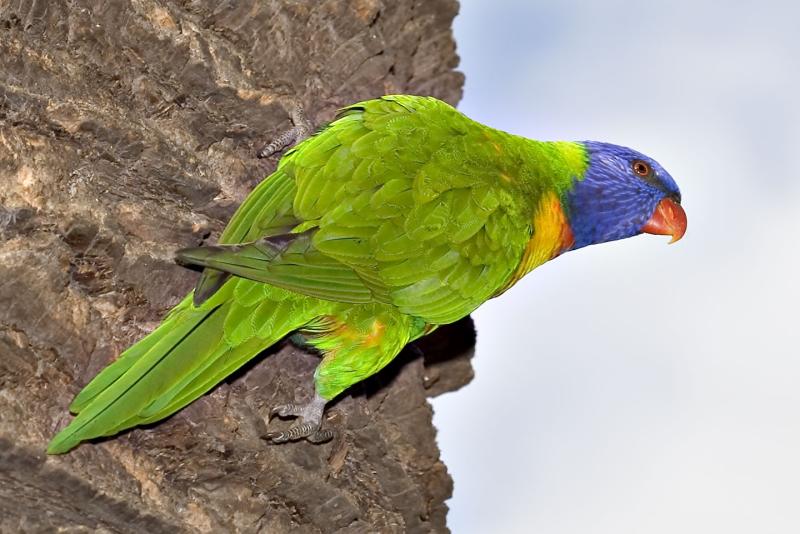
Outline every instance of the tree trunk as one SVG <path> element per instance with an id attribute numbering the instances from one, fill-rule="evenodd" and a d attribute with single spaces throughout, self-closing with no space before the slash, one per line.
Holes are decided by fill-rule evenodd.
<path id="1" fill-rule="evenodd" d="M 309 395 L 316 359 L 286 344 L 259 358 L 215 390 L 163 423 L 79 447 L 67 456 L 45 457 L 44 448 L 51 435 L 67 422 L 67 407 L 74 394 L 118 353 L 147 333 L 196 282 L 196 274 L 172 264 L 173 250 L 215 240 L 230 215 L 251 188 L 274 168 L 276 161 L 253 158 L 261 144 L 290 126 L 287 112 L 296 103 L 303 104 L 311 120 L 322 125 L 342 105 L 387 93 L 429 94 L 456 104 L 462 86 L 450 26 L 457 9 L 456 0 L 278 0 L 208 1 L 194 0 L 72 1 L 15 0 L 0 2 L 0 529 L 4 532 L 65 530 L 69 532 L 413 532 L 446 531 L 445 516 L 452 483 L 439 457 L 427 396 L 460 387 L 470 379 L 471 323 L 467 320 L 424 341 L 424 358 L 409 350 L 378 376 L 357 387 L 330 409 L 327 425 L 339 431 L 336 440 L 318 447 L 305 442 L 274 447 L 262 439 L 268 406 Z"/>

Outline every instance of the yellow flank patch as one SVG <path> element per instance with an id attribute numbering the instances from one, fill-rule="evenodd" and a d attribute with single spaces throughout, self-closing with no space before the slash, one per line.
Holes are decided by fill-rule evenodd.
<path id="1" fill-rule="evenodd" d="M 374 347 L 379 345 L 383 337 L 385 330 L 385 324 L 379 320 L 375 319 L 372 325 L 371 331 L 365 336 L 363 344 L 366 347 Z"/>
<path id="2" fill-rule="evenodd" d="M 503 292 L 512 286 L 533 269 L 554 258 L 570 248 L 574 242 L 573 234 L 557 196 L 553 193 L 548 193 L 543 198 L 534 214 L 532 221 L 533 234 L 528 242 L 519 265 L 506 284 L 498 294 Z"/>
<path id="3" fill-rule="evenodd" d="M 363 347 L 368 348 L 379 346 L 383 339 L 387 324 L 375 318 L 367 332 L 356 326 L 345 323 L 334 318 L 330 318 L 331 320 L 327 324 L 328 331 L 322 335 L 327 340 L 319 345 L 319 348 L 329 350 L 359 345 Z"/>

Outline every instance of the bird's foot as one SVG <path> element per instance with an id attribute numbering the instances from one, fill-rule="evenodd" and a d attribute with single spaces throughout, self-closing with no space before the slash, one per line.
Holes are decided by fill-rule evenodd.
<path id="1" fill-rule="evenodd" d="M 286 431 L 270 432 L 265 437 L 276 444 L 305 439 L 314 444 L 330 441 L 334 436 L 333 431 L 321 429 L 322 418 L 325 406 L 327 401 L 316 394 L 314 399 L 306 404 L 286 404 L 275 406 L 270 412 L 270 421 L 276 416 L 282 418 L 288 418 L 293 417 L 297 419 Z"/>
<path id="2" fill-rule="evenodd" d="M 291 120 L 293 124 L 291 128 L 285 131 L 273 140 L 262 147 L 257 153 L 257 158 L 266 158 L 274 154 L 293 143 L 298 143 L 311 135 L 313 131 L 313 126 L 307 119 L 301 104 L 295 104 L 290 113 Z"/>

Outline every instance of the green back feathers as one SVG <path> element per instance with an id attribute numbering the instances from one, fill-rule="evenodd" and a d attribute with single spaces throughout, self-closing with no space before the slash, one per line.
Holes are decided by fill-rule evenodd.
<path id="1" fill-rule="evenodd" d="M 395 305 L 400 311 L 434 324 L 450 323 L 465 315 L 496 293 L 513 275 L 533 234 L 533 216 L 542 198 L 553 191 L 561 198 L 585 166 L 585 153 L 579 144 L 536 142 L 495 130 L 472 121 L 447 104 L 432 98 L 397 95 L 346 106 L 329 126 L 286 153 L 277 171 L 256 189 L 235 214 L 220 242 L 252 242 L 250 246 L 193 250 L 182 253 L 184 261 L 268 283 L 311 297 L 350 303 L 382 302 Z M 278 253 L 255 241 L 288 231 L 306 234 L 310 244 L 299 254 L 289 250 Z"/>

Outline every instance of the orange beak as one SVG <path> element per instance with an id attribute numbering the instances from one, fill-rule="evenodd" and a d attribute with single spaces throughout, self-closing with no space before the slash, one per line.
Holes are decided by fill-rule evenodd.
<path id="1" fill-rule="evenodd" d="M 664 198 L 658 204 L 651 218 L 644 225 L 641 229 L 641 232 L 657 235 L 667 235 L 672 236 L 670 243 L 673 243 L 681 239 L 685 233 L 687 226 L 687 218 L 685 212 L 679 203 L 670 198 Z"/>

